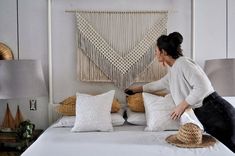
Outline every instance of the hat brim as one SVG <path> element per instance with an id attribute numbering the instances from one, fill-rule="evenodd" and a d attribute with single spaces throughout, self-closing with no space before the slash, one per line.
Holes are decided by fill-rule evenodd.
<path id="1" fill-rule="evenodd" d="M 202 143 L 200 144 L 186 144 L 182 142 L 177 139 L 176 134 L 175 135 L 171 135 L 166 138 L 165 140 L 169 143 L 178 147 L 185 148 L 202 148 L 214 145 L 216 142 L 215 138 L 214 138 L 211 136 L 207 135 L 203 135 L 202 138 Z"/>

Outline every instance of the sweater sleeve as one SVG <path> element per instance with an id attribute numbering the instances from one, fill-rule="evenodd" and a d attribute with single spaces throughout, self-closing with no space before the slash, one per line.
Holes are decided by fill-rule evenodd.
<path id="1" fill-rule="evenodd" d="M 200 67 L 200 66 L 196 64 L 192 61 L 187 61 L 189 62 L 183 62 L 186 64 L 182 64 L 183 75 L 186 81 L 192 89 L 189 94 L 185 99 L 187 103 L 193 107 L 200 102 L 208 95 L 212 92 L 214 91 L 210 81 L 207 76 L 204 72 Z"/>
<path id="2" fill-rule="evenodd" d="M 160 79 L 161 80 L 151 82 L 144 85 L 143 87 L 143 91 L 146 92 L 152 92 L 159 91 L 165 89 L 169 90 L 169 71 L 165 76 Z"/>

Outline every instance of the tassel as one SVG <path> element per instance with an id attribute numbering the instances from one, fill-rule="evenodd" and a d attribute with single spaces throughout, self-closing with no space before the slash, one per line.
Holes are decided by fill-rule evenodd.
<path id="1" fill-rule="evenodd" d="M 122 41 L 120 33 L 121 34 L 125 32 L 115 32 L 115 25 L 112 29 L 106 26 L 110 19 L 113 23 L 123 21 L 124 18 L 127 23 L 133 16 L 133 20 L 137 20 L 139 17 L 143 19 L 146 17 L 138 12 L 120 12 L 122 13 L 114 12 L 76 12 L 78 31 L 78 46 L 83 53 L 98 67 L 102 70 L 102 71 L 115 85 L 121 89 L 123 89 L 127 87 L 133 83 L 138 75 L 144 71 L 154 60 L 155 46 L 155 41 L 157 37 L 167 32 L 166 31 L 167 13 L 159 12 L 154 15 L 158 17 L 156 21 L 152 26 L 148 26 L 146 33 L 138 36 L 138 42 L 131 42 L 135 37 L 136 32 L 132 33 L 134 37 L 125 36 L 124 42 Z M 123 44 L 125 44 L 126 49 L 120 52 L 115 49 Z M 103 37 L 108 35 L 110 33 L 110 38 L 114 38 L 114 39 L 107 40 L 107 38 Z M 118 37 L 117 44 L 119 46 L 115 46 L 114 40 Z M 101 30 L 102 28 L 103 32 L 98 33 L 95 29 Z M 97 77 L 98 73 L 90 76 L 93 77 Z M 92 25 L 89 23 L 96 23 L 96 25 Z M 131 27 L 135 27 L 136 25 L 131 25 L 130 23 Z M 92 71 L 89 72 L 93 73 Z"/>

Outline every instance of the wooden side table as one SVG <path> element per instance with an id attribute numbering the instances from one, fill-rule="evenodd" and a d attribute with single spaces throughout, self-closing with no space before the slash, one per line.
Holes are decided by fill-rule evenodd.
<path id="1" fill-rule="evenodd" d="M 28 140 L 24 139 L 19 139 L 16 132 L 0 132 L 0 156 L 20 156 L 21 153 L 26 149 L 40 136 L 43 131 L 43 130 L 38 129 L 33 131 L 33 136 L 32 138 Z"/>

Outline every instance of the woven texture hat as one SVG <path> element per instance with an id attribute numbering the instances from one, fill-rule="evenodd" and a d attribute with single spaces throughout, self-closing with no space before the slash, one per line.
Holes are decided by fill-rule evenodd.
<path id="1" fill-rule="evenodd" d="M 202 134 L 202 130 L 195 124 L 191 123 L 187 123 L 185 124 L 179 128 L 179 130 L 177 134 L 168 136 L 166 139 L 167 142 L 178 147 L 187 148 L 201 148 L 211 146 L 215 144 L 216 140 L 211 136 Z"/>

